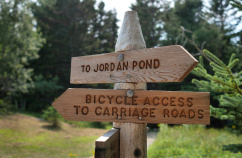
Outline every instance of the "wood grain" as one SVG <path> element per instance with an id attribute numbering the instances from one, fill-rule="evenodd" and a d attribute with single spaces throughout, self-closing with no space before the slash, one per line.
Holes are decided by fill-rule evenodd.
<path id="1" fill-rule="evenodd" d="M 114 128 L 110 130 L 102 136 L 98 138 L 95 142 L 95 158 L 119 158 L 120 156 L 120 133 L 119 129 L 114 129 Z"/>
<path id="2" fill-rule="evenodd" d="M 145 123 L 121 123 L 113 122 L 113 127 L 115 128 L 119 128 L 120 130 L 120 158 L 136 158 L 138 157 L 143 158 L 147 158 L 147 133 L 146 128 L 147 124 Z M 125 14 L 120 33 L 118 37 L 117 42 L 115 46 L 115 52 L 140 49 L 146 48 L 146 46 L 141 29 L 137 12 L 133 11 L 127 11 Z M 147 88 L 147 83 L 115 83 L 114 85 L 114 89 L 121 89 L 142 90 L 146 90 Z"/>
<path id="3" fill-rule="evenodd" d="M 134 91 L 134 96 L 130 98 L 126 96 L 127 90 L 115 90 L 93 89 L 78 89 L 69 89 L 65 92 L 52 104 L 56 109 L 66 120 L 83 121 L 113 122 L 145 123 L 155 123 L 178 124 L 210 124 L 210 100 L 209 93 L 205 92 L 182 92 L 160 91 L 150 91 L 140 90 Z"/>
<path id="4" fill-rule="evenodd" d="M 121 123 L 120 126 L 120 157 L 123 158 L 146 158 L 147 156 L 147 131 L 146 124 L 142 123 Z"/>
<path id="5" fill-rule="evenodd" d="M 190 55 L 183 47 L 178 45 L 168 46 L 156 48 L 143 49 L 126 51 L 121 52 L 104 54 L 88 56 L 74 57 L 72 58 L 71 69 L 71 83 L 76 84 L 99 83 L 107 83 L 130 82 L 134 83 L 157 82 L 181 82 L 192 70 L 197 64 L 197 60 Z M 120 54 L 124 54 L 124 60 L 119 63 L 118 57 Z M 97 64 L 99 68 L 97 70 Z"/>
<path id="6" fill-rule="evenodd" d="M 115 52 L 121 51 L 134 50 L 146 48 L 146 45 L 143 36 L 141 27 L 139 22 L 139 18 L 137 12 L 133 11 L 128 11 L 126 12 L 125 13 L 124 18 L 123 20 L 121 29 L 118 37 L 117 42 L 115 46 Z"/>
<path id="7" fill-rule="evenodd" d="M 127 89 L 136 90 L 146 90 L 147 88 L 147 83 L 115 83 L 114 85 L 114 89 L 117 90 L 129 90 Z M 116 128 L 121 128 L 121 123 L 123 127 L 125 123 L 123 123 L 113 122 L 113 127 Z M 142 125 L 145 126 L 141 129 L 137 130 L 140 131 L 142 131 L 143 128 L 146 129 L 146 126 L 148 125 L 144 124 Z M 133 124 L 134 128 L 133 126 L 134 129 L 131 130 L 134 131 L 136 124 Z M 127 135 L 126 131 L 125 133 L 124 131 L 124 135 Z M 140 127 L 140 124 L 136 125 Z M 131 127 L 131 125 L 128 126 Z M 122 136 L 122 133 L 121 134 Z"/>

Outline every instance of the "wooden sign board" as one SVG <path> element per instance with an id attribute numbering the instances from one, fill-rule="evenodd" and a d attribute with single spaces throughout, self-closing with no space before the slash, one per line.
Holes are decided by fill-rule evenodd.
<path id="1" fill-rule="evenodd" d="M 114 129 L 114 128 L 110 130 L 102 136 L 98 138 L 95 142 L 95 158 L 119 158 L 120 154 L 120 134 L 119 129 Z"/>
<path id="2" fill-rule="evenodd" d="M 52 104 L 55 108 L 66 120 L 81 121 L 115 122 L 144 123 L 155 123 L 178 124 L 210 124 L 210 98 L 208 92 L 183 92 L 161 91 L 148 91 L 142 90 L 134 91 L 134 97 L 127 97 L 126 94 L 127 90 L 117 90 L 95 89 L 84 89 L 78 88 L 76 89 L 69 89 L 65 92 Z"/>
<path id="3" fill-rule="evenodd" d="M 73 56 L 71 66 L 71 83 L 75 84 L 98 83 L 106 83 L 129 82 L 136 82 L 134 83 L 143 82 L 181 82 L 199 62 L 182 47 L 183 46 L 176 45 L 172 46 L 167 46 L 156 48 L 133 50 L 121 52 L 88 56 L 74 57 Z"/>

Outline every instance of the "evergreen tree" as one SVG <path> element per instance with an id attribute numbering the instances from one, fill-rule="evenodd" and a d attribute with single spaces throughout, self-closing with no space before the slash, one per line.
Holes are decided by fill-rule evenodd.
<path id="1" fill-rule="evenodd" d="M 185 38 L 180 35 L 183 33 L 181 27 L 184 28 L 190 32 L 193 32 L 197 30 L 203 26 L 201 25 L 204 20 L 202 19 L 203 15 L 202 8 L 203 8 L 203 4 L 201 0 L 188 0 L 184 1 L 180 0 L 177 0 L 174 7 L 169 10 L 163 19 L 164 19 L 164 29 L 166 33 L 166 38 L 162 41 L 162 45 L 180 44 L 181 45 L 186 46 L 189 52 L 196 52 L 196 50 L 188 43 L 187 42 Z M 191 36 L 189 33 L 189 37 L 191 38 Z"/>
<path id="2" fill-rule="evenodd" d="M 29 65 L 30 61 L 38 58 L 38 51 L 42 45 L 44 41 L 36 30 L 33 24 L 34 20 L 33 16 L 29 7 L 32 1 L 28 0 L 16 0 L 12 1 L 6 0 L 1 0 L 0 3 L 0 67 L 0 85 L 1 89 L 0 98 L 4 99 L 5 103 L 0 101 L 2 105 L 6 108 L 11 104 L 15 104 L 17 107 L 21 106 L 25 106 L 25 100 L 22 95 L 29 93 L 29 90 L 34 87 L 33 80 L 33 69 Z"/>
<path id="3" fill-rule="evenodd" d="M 37 20 L 37 25 L 40 29 L 46 39 L 46 43 L 41 49 L 39 53 L 41 57 L 32 64 L 34 65 L 36 74 L 43 74 L 44 78 L 52 78 L 56 76 L 60 77 L 60 84 L 67 86 L 69 82 L 69 77 L 70 61 L 72 56 L 75 56 L 83 54 L 87 54 L 87 42 L 84 38 L 88 38 L 88 29 L 91 29 L 90 23 L 92 18 L 95 17 L 93 13 L 94 9 L 93 5 L 94 5 L 93 1 L 89 1 L 81 2 L 77 0 L 71 0 L 67 1 L 63 0 L 52 0 L 50 4 L 44 0 L 40 0 L 37 4 L 33 5 L 33 12 Z"/>
<path id="4" fill-rule="evenodd" d="M 233 7 L 238 8 L 238 10 L 242 11 L 242 3 L 238 0 L 230 0 L 231 4 Z"/>
<path id="5" fill-rule="evenodd" d="M 208 34 L 211 36 L 215 33 L 214 29 L 209 32 L 204 32 L 208 29 L 203 28 L 205 26 L 209 27 L 211 25 L 204 25 L 208 23 L 202 18 L 204 13 L 203 13 L 202 9 L 204 6 L 201 0 L 188 0 L 184 1 L 182 0 L 178 0 L 174 2 L 174 6 L 169 9 L 162 15 L 163 25 L 163 29 L 165 33 L 161 39 L 160 44 L 162 46 L 173 45 L 175 44 L 184 46 L 191 54 L 195 56 L 199 53 L 195 47 L 187 40 L 187 38 L 196 40 L 197 42 L 199 38 L 199 44 L 201 44 L 208 39 L 212 39 L 208 36 L 204 36 L 204 34 Z M 190 74 L 182 83 L 172 83 L 160 84 L 164 90 L 188 90 L 190 91 L 195 90 L 190 81 L 192 79 Z"/>
<path id="6" fill-rule="evenodd" d="M 114 11 L 105 11 L 104 9 L 105 5 L 104 2 L 100 2 L 96 11 L 95 17 L 93 23 L 93 29 L 91 33 L 90 43 L 96 43 L 96 47 L 94 47 L 89 51 L 97 54 L 102 53 L 106 53 L 114 51 L 115 46 L 116 42 L 118 26 L 117 25 L 118 20 L 116 17 L 116 12 Z"/>
<path id="7" fill-rule="evenodd" d="M 217 50 L 211 50 L 210 48 L 206 48 L 213 52 L 216 56 L 220 58 L 222 57 L 224 58 L 227 63 L 231 54 L 234 53 L 237 55 L 239 54 L 238 50 L 236 49 L 236 45 L 234 45 L 233 40 L 234 38 L 238 36 L 238 32 L 235 32 L 236 28 L 241 21 L 241 17 L 237 14 L 237 9 L 233 9 L 235 8 L 230 5 L 230 0 L 211 0 L 210 3 L 209 12 L 207 12 L 208 17 L 217 27 L 219 31 L 220 35 L 220 43 L 216 49 Z"/>
<path id="8" fill-rule="evenodd" d="M 211 50 L 217 56 L 224 59 L 225 61 L 229 61 L 229 57 L 234 51 L 238 56 L 238 47 L 233 43 L 232 39 L 236 36 L 233 30 L 238 24 L 238 23 L 232 25 L 228 23 L 228 18 L 233 18 L 233 14 L 228 13 L 234 9 L 224 0 L 215 0 L 211 1 L 211 5 L 210 10 L 206 11 L 204 9 L 205 7 L 202 1 L 193 0 L 189 0 L 183 1 L 179 0 L 175 2 L 175 6 L 168 11 L 164 19 L 164 30 L 167 34 L 167 36 L 162 42 L 161 40 L 162 45 L 166 45 L 177 44 L 183 45 L 191 54 L 195 56 L 204 54 L 201 50 L 205 48 Z M 189 84 L 189 80 L 193 77 L 190 74 L 183 84 L 187 84 L 180 88 L 188 89 L 193 86 Z M 206 67 L 209 73 L 212 71 L 210 67 Z M 216 1 L 216 5 L 212 4 Z"/>
<path id="9" fill-rule="evenodd" d="M 37 73 L 44 74 L 44 78 L 51 78 L 55 76 L 59 76 L 59 84 L 60 84 L 66 87 L 70 87 L 70 69 L 71 57 L 76 56 L 80 56 L 100 53 L 104 51 L 109 51 L 114 49 L 115 45 L 114 44 L 116 39 L 118 26 L 116 24 L 117 21 L 115 12 L 107 11 L 109 12 L 104 11 L 104 3 L 100 2 L 98 9 L 95 9 L 95 0 L 52 0 L 50 4 L 48 0 L 41 0 L 33 6 L 33 10 L 34 14 L 37 19 L 37 24 L 47 41 L 43 48 L 40 51 L 40 57 L 34 64 Z"/>
<path id="10" fill-rule="evenodd" d="M 242 57 L 242 53 L 238 53 L 241 52 L 242 52 L 242 28 L 239 28 L 238 30 L 238 26 L 241 26 L 241 21 L 242 17 L 241 13 L 242 9 L 242 3 L 240 1 L 236 0 L 230 0 L 230 4 L 234 7 L 233 8 L 237 9 L 236 12 L 237 14 L 238 12 L 240 16 L 237 17 L 237 19 L 240 19 L 240 23 L 237 27 L 237 29 L 238 31 L 234 33 L 237 38 L 237 40 L 235 44 L 236 46 L 237 44 L 237 48 L 238 50 L 236 54 L 238 57 L 239 58 L 241 59 Z M 242 62 L 240 62 L 236 68 L 238 69 L 236 70 L 241 70 L 242 68 Z M 236 37 L 235 39 L 233 39 L 235 42 Z"/>
<path id="11" fill-rule="evenodd" d="M 146 46 L 147 48 L 151 48 L 159 45 L 159 42 L 160 38 L 162 35 L 163 28 L 162 27 L 163 23 L 162 20 L 162 16 L 169 8 L 169 3 L 166 1 L 153 0 L 149 1 L 145 0 L 136 0 L 136 4 L 132 4 L 131 7 L 131 9 L 136 11 L 137 12 L 139 17 L 142 30 L 145 42 L 146 42 Z"/>
<path id="12" fill-rule="evenodd" d="M 210 91 L 216 93 L 215 98 L 219 100 L 219 107 L 217 108 L 211 105 L 211 114 L 215 117 L 224 120 L 232 120 L 230 127 L 232 131 L 238 134 L 242 134 L 242 105 L 241 107 L 242 99 L 242 88 L 241 90 L 242 82 L 242 71 L 233 74 L 232 70 L 238 63 L 240 59 L 235 59 L 235 54 L 232 54 L 230 59 L 227 65 L 213 54 L 205 49 L 204 51 L 205 55 L 211 60 L 210 65 L 213 69 L 214 75 L 209 74 L 204 67 L 203 59 L 204 58 L 200 57 L 200 62 L 196 68 L 191 72 L 197 76 L 205 78 L 206 80 L 193 79 L 192 82 L 198 87 L 200 91 Z"/>
<path id="13" fill-rule="evenodd" d="M 97 8 L 95 8 L 96 0 L 39 0 L 32 6 L 32 10 L 37 20 L 37 26 L 43 34 L 46 40 L 46 42 L 39 52 L 40 58 L 32 62 L 31 66 L 34 67 L 36 76 L 35 79 L 36 80 L 35 85 L 36 89 L 33 89 L 32 94 L 28 99 L 29 104 L 28 109 L 32 111 L 41 111 L 53 101 L 53 98 L 57 97 L 67 88 L 81 86 L 79 85 L 70 85 L 71 57 L 88 55 L 102 53 L 107 53 L 113 51 L 115 47 L 118 26 L 117 25 L 116 11 L 105 11 L 103 2 L 99 3 Z M 81 85 L 83 87 L 98 86 L 96 85 Z M 110 85 L 102 85 L 102 88 L 110 87 Z"/>

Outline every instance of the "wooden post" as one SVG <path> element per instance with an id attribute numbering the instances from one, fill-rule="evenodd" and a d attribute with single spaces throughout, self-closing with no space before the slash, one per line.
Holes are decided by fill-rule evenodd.
<path id="1" fill-rule="evenodd" d="M 120 137 L 119 130 L 114 128 L 110 130 L 102 136 L 98 138 L 95 142 L 95 158 L 118 158 L 120 155 Z"/>
<path id="2" fill-rule="evenodd" d="M 119 128 L 120 130 L 120 158 L 146 158 L 147 156 L 147 133 L 146 124 L 126 123 L 115 123 L 114 121 L 113 126 L 115 128 Z M 141 28 L 138 17 L 137 12 L 133 11 L 127 11 L 125 14 L 121 30 L 115 47 L 115 52 L 125 51 L 130 50 L 141 49 L 146 48 L 146 46 L 141 29 Z M 121 89 L 142 90 L 146 90 L 147 88 L 146 83 L 115 83 L 114 88 L 115 89 Z M 128 77 L 133 74 L 127 74 L 127 78 Z M 125 59 L 125 55 L 124 53 L 124 57 Z"/>

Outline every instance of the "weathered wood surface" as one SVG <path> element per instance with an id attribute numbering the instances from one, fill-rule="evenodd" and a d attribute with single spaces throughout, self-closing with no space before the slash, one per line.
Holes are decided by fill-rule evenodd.
<path id="1" fill-rule="evenodd" d="M 98 138 L 95 142 L 95 158 L 119 158 L 120 156 L 120 134 L 119 129 L 114 129 L 114 128 L 110 130 L 102 136 Z"/>
<path id="2" fill-rule="evenodd" d="M 71 83 L 76 84 L 99 83 L 106 83 L 129 82 L 139 83 L 152 82 L 179 82 L 183 80 L 192 70 L 197 64 L 197 60 L 190 55 L 183 47 L 178 45 L 172 46 L 167 46 L 156 48 L 143 49 L 126 51 L 104 54 L 88 56 L 74 57 L 72 58 L 71 69 Z M 121 54 L 125 55 L 123 61 L 119 61 L 117 57 Z"/>
<path id="3" fill-rule="evenodd" d="M 124 17 L 122 24 L 122 25 L 119 36 L 118 37 L 117 42 L 115 46 L 115 52 L 121 51 L 134 50 L 146 48 L 146 45 L 143 36 L 137 12 L 133 11 L 126 11 Z"/>
<path id="4" fill-rule="evenodd" d="M 145 83 L 135 83 L 137 84 L 133 83 L 115 83 L 114 85 L 114 89 L 117 90 L 130 90 L 128 89 L 133 90 L 147 90 L 147 84 Z M 128 123 L 125 123 L 113 122 L 113 127 L 116 128 L 121 128 L 121 123 L 123 127 L 124 125 Z M 135 128 L 136 130 L 136 126 L 140 127 L 141 124 L 137 124 L 133 123 L 133 124 L 132 128 L 133 127 L 132 129 L 131 126 L 132 125 L 128 125 L 131 129 L 132 130 L 130 131 L 134 131 Z M 142 124 L 144 126 L 141 130 L 140 128 L 140 131 L 143 131 L 143 128 L 146 129 L 147 124 Z M 129 131 L 123 132 L 122 131 L 121 136 L 124 132 L 124 135 L 127 135 L 127 133 L 125 132 L 128 132 Z M 143 135 L 142 133 L 141 135 Z"/>
<path id="5" fill-rule="evenodd" d="M 115 128 L 119 128 L 120 130 L 120 158 L 138 158 L 136 157 L 143 158 L 147 158 L 147 133 L 146 128 L 147 124 L 145 123 L 123 123 L 113 122 L 113 127 Z M 140 49 L 146 48 L 146 46 L 141 29 L 137 12 L 133 11 L 127 11 L 125 14 L 120 33 L 118 37 L 117 42 L 115 46 L 115 52 Z M 114 89 L 121 90 L 119 89 L 143 90 L 147 90 L 147 83 L 115 83 L 114 85 Z"/>
<path id="6" fill-rule="evenodd" d="M 52 104 L 56 109 L 66 120 L 85 121 L 114 122 L 144 123 L 155 123 L 178 124 L 210 124 L 210 100 L 209 93 L 205 92 L 183 92 L 161 91 L 148 91 L 142 90 L 134 91 L 134 97 L 127 97 L 126 94 L 127 90 L 117 90 L 95 89 L 84 89 L 78 88 L 76 89 L 69 89 L 65 92 Z"/>

